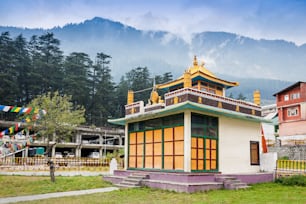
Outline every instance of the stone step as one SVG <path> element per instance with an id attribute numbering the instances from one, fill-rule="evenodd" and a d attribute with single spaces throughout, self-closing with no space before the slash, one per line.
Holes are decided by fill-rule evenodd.
<path id="1" fill-rule="evenodd" d="M 241 181 L 237 179 L 233 180 L 224 180 L 223 183 L 226 184 L 237 183 L 241 183 Z"/>
<path id="2" fill-rule="evenodd" d="M 123 180 L 126 181 L 136 182 L 140 182 L 144 179 L 142 179 L 131 177 L 127 177 Z"/>
<path id="3" fill-rule="evenodd" d="M 224 185 L 225 188 L 228 189 L 235 189 L 239 187 L 244 187 L 248 185 L 245 183 L 240 183 L 242 182 L 238 183 L 233 183 Z"/>
<path id="4" fill-rule="evenodd" d="M 132 186 L 140 186 L 140 183 L 138 182 L 133 182 L 125 181 L 125 180 L 120 183 L 120 184 Z"/>
<path id="5" fill-rule="evenodd" d="M 218 182 L 222 182 L 226 180 L 237 180 L 237 178 L 229 176 L 217 176 L 216 178 L 215 176 L 215 181 Z"/>
<path id="6" fill-rule="evenodd" d="M 122 188 L 138 188 L 141 186 L 134 186 L 118 183 L 120 184 L 115 184 L 115 186 Z"/>
<path id="7" fill-rule="evenodd" d="M 222 182 L 223 182 L 224 188 L 227 189 L 235 190 L 238 189 L 245 189 L 249 187 L 246 183 L 241 182 L 240 180 L 235 177 L 231 176 L 217 176 L 216 178 L 215 176 L 215 181 Z"/>
<path id="8" fill-rule="evenodd" d="M 135 178 L 144 179 L 149 178 L 149 175 L 136 173 L 134 173 L 130 175 L 129 174 L 128 178 Z"/>

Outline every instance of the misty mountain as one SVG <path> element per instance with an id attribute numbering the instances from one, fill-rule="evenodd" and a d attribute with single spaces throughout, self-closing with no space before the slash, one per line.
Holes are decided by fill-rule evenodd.
<path id="1" fill-rule="evenodd" d="M 303 81 L 306 74 L 306 70 L 304 66 L 306 63 L 306 44 L 298 46 L 293 43 L 282 40 L 258 40 L 230 33 L 220 32 L 204 32 L 194 34 L 191 42 L 187 42 L 175 34 L 163 31 L 144 31 L 116 22 L 102 18 L 96 17 L 78 24 L 68 24 L 63 27 L 55 27 L 51 29 L 28 29 L 12 27 L 0 27 L 0 32 L 9 31 L 13 38 L 20 34 L 28 39 L 33 35 L 41 35 L 52 31 L 61 42 L 61 48 L 67 56 L 70 52 L 84 52 L 90 55 L 94 59 L 96 52 L 102 52 L 112 57 L 111 63 L 112 74 L 117 82 L 121 76 L 128 71 L 139 66 L 149 68 L 153 75 L 168 72 L 173 72 L 174 78 L 182 75 L 183 71 L 191 65 L 193 55 L 197 55 L 199 60 L 204 60 L 206 67 L 218 76 L 224 75 L 226 80 L 234 80 L 240 82 L 240 86 L 227 91 L 235 93 L 241 92 L 249 98 L 249 94 L 252 94 L 255 89 L 265 90 L 261 96 L 269 100 L 273 100 L 272 94 L 296 81 Z"/>
<path id="2" fill-rule="evenodd" d="M 248 78 L 244 78 L 220 74 L 222 75 L 218 75 L 218 76 L 231 81 L 237 81 L 239 82 L 239 86 L 231 88 L 226 91 L 226 95 L 229 96 L 231 93 L 234 98 L 237 98 L 241 93 L 245 97 L 247 101 L 249 101 L 253 102 L 253 92 L 256 90 L 260 90 L 261 97 L 261 101 L 262 105 L 265 105 L 275 103 L 275 98 L 273 95 L 283 89 L 293 84 L 293 82 L 278 80 L 270 79 Z"/>
<path id="3" fill-rule="evenodd" d="M 215 72 L 237 76 L 256 78 L 279 79 L 289 81 L 294 81 L 303 80 L 302 76 L 306 75 L 305 63 L 306 65 L 306 44 L 298 46 L 293 43 L 282 40 L 255 40 L 250 38 L 229 33 L 219 32 L 205 32 L 194 35 L 192 42 L 191 50 L 198 53 L 204 58 Z"/>

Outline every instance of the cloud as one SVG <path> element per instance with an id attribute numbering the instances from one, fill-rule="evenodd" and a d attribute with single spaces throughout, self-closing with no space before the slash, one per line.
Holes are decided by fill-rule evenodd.
<path id="1" fill-rule="evenodd" d="M 5 25 L 27 27 L 35 27 L 50 28 L 56 26 L 62 26 L 68 23 L 78 23 L 97 16 L 107 18 L 133 26 L 139 29 L 152 30 L 163 30 L 178 34 L 186 40 L 190 41 L 191 34 L 196 32 L 211 31 L 222 31 L 234 33 L 247 36 L 258 39 L 262 38 L 269 39 L 283 39 L 292 41 L 301 44 L 306 42 L 306 26 L 302 26 L 306 24 L 306 1 L 294 0 L 237 0 L 233 1 L 229 0 L 217 0 L 213 1 L 193 0 L 171 0 L 167 1 L 159 0 L 150 1 L 134 0 L 30 0 L 0 0 L 1 3 L 0 12 L 1 25 Z"/>

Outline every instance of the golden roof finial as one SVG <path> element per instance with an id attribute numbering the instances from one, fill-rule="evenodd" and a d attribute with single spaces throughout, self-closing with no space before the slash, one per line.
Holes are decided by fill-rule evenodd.
<path id="1" fill-rule="evenodd" d="M 198 64 L 197 57 L 195 55 L 194 58 L 193 64 L 194 66 L 198 66 Z"/>
<path id="2" fill-rule="evenodd" d="M 203 59 L 201 62 L 201 65 L 199 66 L 204 67 L 205 63 Z"/>

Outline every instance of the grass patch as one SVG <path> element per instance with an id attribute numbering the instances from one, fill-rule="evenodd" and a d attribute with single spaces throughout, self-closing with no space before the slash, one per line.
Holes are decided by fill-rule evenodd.
<path id="1" fill-rule="evenodd" d="M 57 198 L 27 202 L 23 202 L 21 203 L 42 204 L 51 204 L 55 203 L 76 204 L 88 203 L 99 204 L 103 203 L 114 204 L 120 203 L 125 204 L 140 204 L 144 203 L 149 204 L 166 204 L 170 203 L 181 204 L 197 203 L 222 204 L 243 204 L 247 203 L 254 204 L 259 203 L 272 204 L 276 203 L 281 204 L 285 203 L 304 204 L 306 203 L 306 191 L 305 187 L 299 186 L 287 186 L 277 183 L 263 183 L 254 185 L 250 188 L 245 190 L 219 190 L 204 192 L 199 192 L 190 194 L 186 193 L 178 193 L 170 191 L 161 190 L 146 188 L 123 189 L 106 193 L 99 193 L 87 195 Z M 85 177 L 80 176 L 72 177 L 56 177 L 56 183 L 51 183 L 49 177 L 39 177 L 35 176 L 31 177 L 21 176 L 0 176 L 0 182 L 3 187 L 1 191 L 1 197 L 44 193 L 84 189 L 106 187 L 110 186 L 110 184 L 104 181 L 102 181 L 101 176 Z"/>
<path id="2" fill-rule="evenodd" d="M 0 193 L 0 197 L 20 196 L 24 195 L 41 194 L 55 192 L 59 192 L 77 190 L 89 189 L 107 187 L 112 186 L 108 182 L 102 181 L 102 176 L 92 176 L 84 177 L 80 176 L 68 177 L 56 176 L 56 180 L 55 183 L 52 183 L 49 176 L 8 176 L 0 175 L 0 182 L 2 187 Z"/>
<path id="3" fill-rule="evenodd" d="M 180 204 L 198 204 L 202 203 L 217 204 L 263 204 L 261 203 L 270 204 L 288 204 L 292 203 L 297 204 L 306 204 L 306 193 L 305 188 L 301 187 L 284 186 L 280 184 L 272 183 L 267 183 L 265 184 L 257 184 L 246 190 L 240 190 L 236 191 L 230 190 L 218 190 L 206 192 L 201 192 L 189 194 L 187 193 L 179 193 L 168 191 L 145 188 L 127 189 L 103 193 L 71 197 L 66 197 L 53 199 L 34 201 L 24 203 L 39 204 L 52 204 L 56 202 L 63 202 L 66 204 L 86 203 L 99 204 L 103 203 L 112 204 L 120 203 L 121 204 L 167 204 L 171 203 Z"/>

